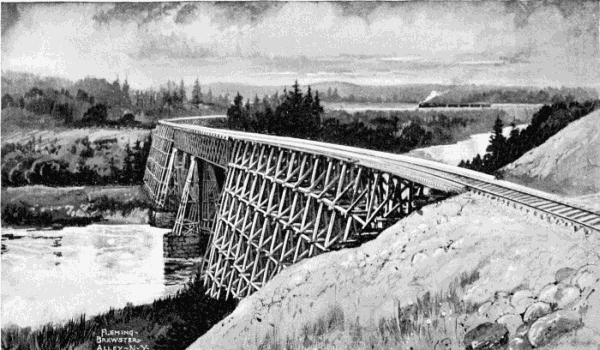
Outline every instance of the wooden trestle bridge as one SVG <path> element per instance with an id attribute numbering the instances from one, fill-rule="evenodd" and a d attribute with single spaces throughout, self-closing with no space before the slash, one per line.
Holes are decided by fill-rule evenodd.
<path id="1" fill-rule="evenodd" d="M 170 236 L 206 235 L 210 237 L 203 262 L 202 271 L 205 285 L 211 296 L 243 298 L 255 292 L 282 269 L 303 259 L 359 242 L 367 235 L 377 233 L 416 210 L 438 193 L 447 194 L 474 191 L 557 222 L 590 232 L 600 232 L 600 215 L 565 203 L 545 193 L 496 179 L 487 175 L 456 167 L 410 157 L 312 141 L 210 128 L 202 126 L 208 119 L 222 116 L 184 118 L 161 121 L 152 134 L 152 144 L 144 180 L 146 189 L 157 209 L 176 213 L 174 226 Z"/>

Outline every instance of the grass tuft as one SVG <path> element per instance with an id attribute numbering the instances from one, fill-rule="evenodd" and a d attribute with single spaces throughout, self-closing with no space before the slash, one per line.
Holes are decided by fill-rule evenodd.
<path id="1" fill-rule="evenodd" d="M 451 339 L 454 348 L 462 347 L 463 333 L 458 321 L 459 316 L 477 309 L 479 305 L 463 302 L 462 297 L 467 287 L 471 285 L 481 277 L 477 270 L 461 274 L 450 284 L 447 291 L 427 292 L 418 298 L 415 302 L 402 305 L 396 300 L 394 317 L 381 318 L 372 326 L 361 325 L 359 317 L 352 321 L 346 319 L 342 308 L 337 304 L 332 305 L 325 314 L 318 318 L 314 322 L 303 325 L 297 337 L 286 336 L 283 341 L 276 326 L 265 338 L 258 348 L 264 350 L 295 349 L 328 349 L 338 348 L 341 341 L 347 349 L 397 349 L 428 350 L 433 349 L 437 341 L 447 338 Z M 338 341 L 334 344 L 331 338 L 332 334 L 336 335 Z M 340 341 L 340 331 L 342 335 Z"/>

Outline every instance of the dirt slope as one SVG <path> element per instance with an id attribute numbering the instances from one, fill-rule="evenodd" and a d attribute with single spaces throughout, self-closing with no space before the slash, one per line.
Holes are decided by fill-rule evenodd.
<path id="1" fill-rule="evenodd" d="M 484 321 L 495 322 L 499 314 L 480 309 L 503 294 L 507 298 L 520 289 L 522 294 L 535 296 L 555 285 L 559 269 L 570 268 L 574 271 L 587 264 L 600 264 L 600 236 L 597 232 L 586 235 L 583 231 L 559 225 L 534 215 L 475 194 L 466 193 L 437 204 L 423 208 L 423 215 L 415 213 L 385 231 L 376 239 L 357 248 L 334 252 L 308 259 L 283 271 L 261 290 L 241 301 L 236 310 L 187 349 L 256 349 L 275 328 L 281 337 L 300 335 L 304 325 L 313 324 L 336 304 L 340 308 L 347 326 L 351 321 L 365 327 L 375 326 L 383 318 L 393 316 L 397 311 L 397 304 L 410 305 L 426 292 L 448 294 L 452 283 L 462 275 L 475 273 L 475 277 L 466 283 L 460 300 L 482 306 L 473 314 L 459 315 L 465 323 L 465 328 L 471 328 Z M 591 296 L 587 300 L 593 300 L 582 314 L 583 327 L 561 338 L 552 348 L 574 348 L 597 349 L 600 341 L 600 269 L 597 268 Z M 332 343 L 318 345 L 318 349 L 332 348 L 355 349 L 372 347 L 364 342 L 353 343 L 337 329 L 320 336 L 332 339 Z M 464 334 L 457 330 L 450 349 L 465 349 L 461 342 Z M 440 340 L 433 337 L 426 346 L 414 348 L 432 349 L 435 342 Z M 512 311 L 519 320 L 524 310 Z M 295 348 L 316 348 L 309 346 L 295 344 Z M 452 314 L 444 316 L 450 321 L 457 313 Z M 527 298 L 532 304 L 538 297 Z"/>
<path id="2" fill-rule="evenodd" d="M 582 196 L 600 192 L 600 109 L 572 123 L 538 147 L 530 151 L 514 162 L 505 167 L 506 179 L 550 192 L 571 196 Z"/>

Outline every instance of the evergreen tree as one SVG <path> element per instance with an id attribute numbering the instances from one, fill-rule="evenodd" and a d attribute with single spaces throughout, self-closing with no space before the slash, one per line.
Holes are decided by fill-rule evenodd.
<path id="1" fill-rule="evenodd" d="M 496 169 L 500 167 L 504 163 L 505 155 L 506 143 L 506 139 L 503 134 L 503 123 L 499 115 L 496 119 L 493 129 L 493 133 L 490 137 L 490 144 L 486 150 L 490 154 L 489 161 L 490 164 L 485 165 L 488 167 Z"/>
<path id="2" fill-rule="evenodd" d="M 198 105 L 199 104 L 202 102 L 202 95 L 201 88 L 198 77 L 195 81 L 192 92 L 192 98 L 191 103 Z"/>
<path id="3" fill-rule="evenodd" d="M 180 103 L 183 103 L 187 102 L 186 90 L 185 87 L 184 81 L 185 80 L 181 79 L 179 89 L 179 93 Z"/>
<path id="4" fill-rule="evenodd" d="M 209 89 L 209 90 L 206 97 L 207 103 L 213 103 L 213 94 L 211 89 Z"/>
<path id="5" fill-rule="evenodd" d="M 331 98 L 332 101 L 339 101 L 340 98 L 337 87 L 336 87 L 333 92 Z"/>
<path id="6" fill-rule="evenodd" d="M 314 100 L 312 106 L 312 114 L 313 124 L 315 124 L 319 126 L 321 125 L 321 115 L 324 111 L 324 108 L 321 106 L 320 101 L 319 93 L 320 92 L 316 91 Z"/>
<path id="7" fill-rule="evenodd" d="M 243 126 L 245 123 L 243 103 L 243 98 L 238 92 L 235 98 L 234 97 L 233 105 L 230 106 L 227 111 L 227 124 L 228 128 L 235 130 L 243 130 Z"/>
<path id="8" fill-rule="evenodd" d="M 115 156 L 111 156 L 108 161 L 110 171 L 110 175 L 108 177 L 108 181 L 113 184 L 117 183 L 121 176 L 121 174 L 120 170 L 117 166 L 117 163 L 114 157 Z"/>
<path id="9" fill-rule="evenodd" d="M 130 86 L 129 86 L 127 78 L 126 78 L 123 84 L 122 88 L 122 92 L 124 101 L 123 101 L 127 106 L 131 105 Z"/>

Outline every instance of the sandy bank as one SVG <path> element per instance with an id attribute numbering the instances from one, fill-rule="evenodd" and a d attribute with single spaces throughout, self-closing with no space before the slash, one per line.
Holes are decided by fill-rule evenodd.
<path id="1" fill-rule="evenodd" d="M 549 222 L 531 214 L 477 195 L 467 193 L 423 209 L 423 215 L 415 213 L 382 233 L 377 239 L 357 248 L 334 252 L 308 259 L 283 271 L 258 292 L 240 302 L 236 310 L 194 343 L 189 349 L 254 349 L 276 328 L 282 338 L 297 337 L 304 325 L 313 324 L 336 305 L 340 306 L 346 323 L 357 321 L 361 326 L 374 328 L 382 318 L 391 317 L 397 312 L 397 304 L 408 305 L 428 292 L 444 294 L 461 275 L 476 273 L 477 277 L 466 285 L 461 300 L 479 306 L 496 304 L 500 295 L 509 300 L 517 293 L 534 296 L 526 300 L 534 303 L 542 291 L 557 283 L 557 270 L 568 268 L 576 270 L 585 265 L 600 263 L 600 234 L 591 235 Z M 582 317 L 583 327 L 563 338 L 557 348 L 573 348 L 573 343 L 585 341 L 595 350 L 600 342 L 600 285 L 596 282 L 596 287 L 586 300 L 592 300 Z M 524 310 L 517 311 L 513 309 L 505 312 L 476 311 L 475 315 L 469 314 L 462 315 L 466 329 L 485 321 L 496 322 L 498 317 L 510 312 L 518 319 L 522 319 Z M 329 335 L 335 342 L 316 348 L 371 348 L 362 343 L 350 344 L 340 331 Z M 461 343 L 464 333 L 457 332 L 459 339 L 452 339 L 452 349 L 465 349 Z M 425 348 L 432 349 L 438 339 L 430 339 Z"/>

